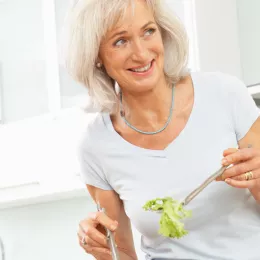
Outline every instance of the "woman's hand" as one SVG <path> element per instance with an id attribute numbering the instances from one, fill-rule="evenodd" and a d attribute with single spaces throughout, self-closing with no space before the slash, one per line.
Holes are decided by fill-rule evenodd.
<path id="1" fill-rule="evenodd" d="M 255 199 L 260 203 L 260 149 L 254 148 L 245 148 L 239 149 L 231 148 L 224 151 L 223 156 L 222 164 L 225 166 L 233 164 L 233 166 L 227 169 L 220 178 L 216 179 L 219 181 L 221 180 L 226 182 L 229 185 L 238 188 L 248 188 L 251 192 Z"/>
<path id="2" fill-rule="evenodd" d="M 107 238 L 104 231 L 104 227 L 108 228 L 113 232 L 117 229 L 118 223 L 109 218 L 107 215 L 102 212 L 97 212 L 93 213 L 90 213 L 88 217 L 80 222 L 79 227 L 78 233 L 79 243 L 82 248 L 89 254 L 93 255 L 97 259 L 108 259 L 111 254 L 108 244 Z"/>

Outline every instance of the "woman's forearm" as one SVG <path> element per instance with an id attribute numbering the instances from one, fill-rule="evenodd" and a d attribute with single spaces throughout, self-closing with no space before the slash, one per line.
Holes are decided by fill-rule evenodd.
<path id="1" fill-rule="evenodd" d="M 129 253 L 125 253 L 125 252 L 120 250 L 119 248 L 118 251 L 118 252 L 120 260 L 136 260 L 138 259 L 136 254 L 135 252 Z M 98 260 L 112 260 L 112 256 L 109 256 L 106 254 L 103 256 L 99 255 L 101 256 L 95 258 Z"/>
<path id="2" fill-rule="evenodd" d="M 120 259 L 125 260 L 136 260 L 138 259 L 135 251 L 133 252 L 127 252 L 127 250 L 125 250 L 122 248 L 118 248 L 119 254 Z"/>

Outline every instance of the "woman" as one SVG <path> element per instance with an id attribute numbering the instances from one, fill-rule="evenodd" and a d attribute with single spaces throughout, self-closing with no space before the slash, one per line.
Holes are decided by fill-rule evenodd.
<path id="1" fill-rule="evenodd" d="M 169 15 L 158 0 L 81 0 L 73 7 L 67 68 L 74 78 L 88 87 L 89 94 L 103 112 L 98 113 L 88 127 L 81 142 L 79 154 L 82 176 L 93 199 L 106 209 L 107 215 L 99 212 L 93 213 L 80 223 L 80 228 L 78 233 L 80 244 L 88 253 L 99 259 L 111 259 L 110 253 L 102 227 L 104 226 L 115 232 L 115 237 L 121 259 L 137 259 L 133 241 L 130 221 L 142 235 L 142 247 L 147 259 L 222 259 L 259 259 L 260 223 L 260 143 L 260 125 L 259 112 L 245 86 L 236 78 L 220 73 L 190 73 L 187 69 L 188 49 L 187 38 L 184 30 L 177 18 Z M 233 164 L 220 179 L 201 193 L 189 206 L 193 213 L 193 217 L 184 223 L 190 234 L 179 240 L 163 237 L 158 234 L 160 214 L 145 211 L 141 208 L 147 200 L 170 195 L 180 200 L 221 166 L 222 156 L 224 164 Z"/>

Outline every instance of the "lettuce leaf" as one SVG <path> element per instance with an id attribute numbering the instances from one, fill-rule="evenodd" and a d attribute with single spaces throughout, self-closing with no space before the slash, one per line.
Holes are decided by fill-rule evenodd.
<path id="1" fill-rule="evenodd" d="M 160 210 L 163 212 L 161 213 L 160 226 L 159 233 L 164 236 L 166 237 L 175 238 L 180 238 L 188 234 L 188 231 L 184 229 L 184 223 L 180 221 L 184 219 L 184 218 L 191 217 L 191 211 L 187 210 L 184 209 L 182 204 L 176 200 L 175 200 L 171 197 L 167 197 L 163 198 L 157 198 L 153 200 L 148 201 L 143 207 L 144 210 L 148 210 L 155 211 Z"/>

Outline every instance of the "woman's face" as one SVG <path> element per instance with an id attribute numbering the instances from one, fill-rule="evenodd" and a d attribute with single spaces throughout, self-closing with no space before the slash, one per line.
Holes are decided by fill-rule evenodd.
<path id="1" fill-rule="evenodd" d="M 144 0 L 136 0 L 134 15 L 131 7 L 129 7 L 123 20 L 119 22 L 115 29 L 109 31 L 101 44 L 99 57 L 109 76 L 115 80 L 123 90 L 130 92 L 142 92 L 153 89 L 164 76 L 163 67 L 164 69 L 164 48 L 160 31 L 155 21 L 152 13 L 147 6 Z"/>

